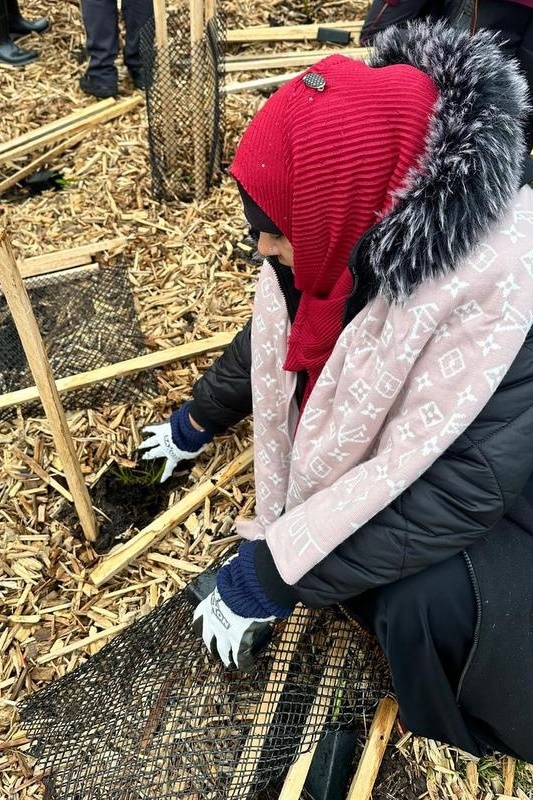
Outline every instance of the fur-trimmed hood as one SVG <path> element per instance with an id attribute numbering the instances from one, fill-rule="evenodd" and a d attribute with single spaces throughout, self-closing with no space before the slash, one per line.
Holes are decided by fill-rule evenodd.
<path id="1" fill-rule="evenodd" d="M 519 187 L 526 150 L 521 126 L 528 108 L 526 83 L 515 64 L 506 59 L 490 33 L 482 31 L 473 36 L 450 28 L 444 23 L 433 25 L 417 21 L 404 29 L 390 28 L 376 37 L 371 66 L 380 67 L 395 64 L 409 64 L 427 73 L 433 80 L 440 94 L 421 163 L 410 175 L 408 188 L 399 193 L 394 208 L 365 238 L 364 249 L 380 294 L 392 302 L 405 300 L 424 281 L 453 270 L 458 260 L 464 258 L 502 216 Z"/>

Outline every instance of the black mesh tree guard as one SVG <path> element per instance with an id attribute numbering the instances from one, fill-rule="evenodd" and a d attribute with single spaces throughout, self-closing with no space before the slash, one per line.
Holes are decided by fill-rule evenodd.
<path id="1" fill-rule="evenodd" d="M 195 194 L 195 157 L 195 131 L 200 132 L 205 186 L 212 186 L 221 173 L 221 162 L 225 128 L 224 95 L 221 89 L 224 76 L 224 62 L 226 27 L 223 17 L 218 14 L 208 21 L 202 40 L 197 48 L 192 48 L 190 38 L 190 21 L 187 9 L 169 12 L 167 20 L 168 44 L 166 48 L 155 44 L 155 23 L 151 19 L 143 28 L 141 34 L 141 49 L 146 85 L 149 144 L 154 197 L 160 201 L 191 200 Z M 199 91 L 195 90 L 195 76 L 200 79 Z"/>
<path id="2" fill-rule="evenodd" d="M 67 275 L 52 274 L 27 279 L 25 283 L 54 377 L 58 379 L 105 366 L 147 353 L 135 308 L 131 285 L 124 263 L 114 266 L 75 271 Z M 5 297 L 0 290 L 0 396 L 34 385 L 33 380 L 19 336 Z M 62 401 L 65 408 L 93 407 L 104 402 L 130 402 L 157 394 L 153 376 L 140 374 L 135 376 L 126 376 L 65 394 Z M 39 401 L 32 401 L 24 406 L 26 413 L 43 413 Z M 10 417 L 14 412 L 9 408 L 0 409 L 0 419 Z"/>
<path id="3" fill-rule="evenodd" d="M 30 754 L 36 758 L 35 774 L 43 776 L 47 800 L 228 800 L 248 800 L 283 774 L 302 750 L 309 749 L 326 731 L 354 727 L 358 718 L 373 708 L 389 687 L 389 672 L 378 646 L 334 610 L 308 610 L 276 625 L 272 639 L 258 659 L 253 674 L 227 669 L 209 656 L 191 628 L 193 606 L 186 589 L 132 625 L 84 664 L 23 702 L 20 709 L 22 724 L 31 741 Z M 316 714 L 316 698 L 323 698 L 321 715 Z M 288 649 L 281 648 L 280 641 L 292 642 Z"/>

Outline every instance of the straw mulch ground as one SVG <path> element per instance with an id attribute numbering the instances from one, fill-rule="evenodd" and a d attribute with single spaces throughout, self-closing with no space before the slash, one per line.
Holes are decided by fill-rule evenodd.
<path id="1" fill-rule="evenodd" d="M 254 500 L 250 469 L 227 490 L 219 494 L 99 590 L 88 579 L 99 558 L 64 520 L 65 498 L 42 478 L 42 474 L 65 484 L 46 419 L 19 408 L 13 420 L 0 422 L 0 799 L 19 800 L 42 797 L 42 787 L 33 777 L 15 714 L 16 701 L 76 667 L 100 648 L 114 631 L 151 609 L 183 587 L 191 575 L 203 569 L 232 538 L 235 515 L 250 512 Z M 126 258 L 144 338 L 150 348 L 159 349 L 239 328 L 249 316 L 256 268 L 233 253 L 245 230 L 234 186 L 226 179 L 200 204 L 159 205 L 152 198 L 144 104 L 117 120 L 103 125 L 51 165 L 66 178 L 65 188 L 31 197 L 18 190 L 4 197 L 0 224 L 7 227 L 17 256 L 27 257 L 116 236 L 127 236 Z M 27 17 L 50 15 L 53 24 L 49 34 L 22 42 L 41 49 L 41 60 L 22 71 L 0 68 L 0 137 L 3 142 L 93 102 L 79 91 L 77 80 L 84 68 L 79 59 L 83 35 L 78 3 L 28 0 L 22 4 Z M 165 418 L 189 393 L 189 387 L 213 358 L 210 354 L 155 371 L 158 396 L 135 404 L 106 404 L 69 413 L 69 423 L 86 480 L 90 486 L 110 463 L 131 467 L 144 423 Z M 503 793 L 508 760 L 477 762 L 447 747 L 395 732 L 376 787 L 374 798 L 494 798 Z M 338 20 L 364 14 L 365 4 L 338 2 L 265 5 L 243 0 L 225 5 L 231 27 L 268 22 L 269 14 L 279 23 Z M 165 501 L 172 504 L 193 483 L 221 468 L 250 443 L 250 424 L 244 423 L 202 454 L 190 473 L 174 484 Z M 227 98 L 227 159 L 244 127 L 263 99 L 259 94 L 233 94 Z M 522 799 L 531 797 L 532 769 L 519 763 L 514 782 L 507 780 L 506 792 Z M 122 96 L 134 91 L 121 67 Z M 0 179 L 7 177 L 14 165 L 0 167 Z M 29 466 L 28 455 L 41 469 L 40 476 Z M 257 75 L 233 75 L 231 79 L 248 79 Z M 284 47 L 263 46 L 263 52 Z"/>

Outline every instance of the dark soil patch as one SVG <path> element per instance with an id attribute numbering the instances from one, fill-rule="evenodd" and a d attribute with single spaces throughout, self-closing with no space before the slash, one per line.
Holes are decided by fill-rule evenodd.
<path id="1" fill-rule="evenodd" d="M 99 528 L 99 537 L 93 548 L 99 552 L 106 552 L 119 540 L 129 537 L 130 532 L 142 529 L 153 521 L 157 516 L 168 508 L 170 493 L 185 483 L 193 462 L 183 462 L 183 469 L 178 466 L 170 478 L 163 483 L 158 482 L 165 462 L 163 458 L 146 462 L 140 462 L 135 468 L 124 468 L 116 464 L 110 467 L 89 491 L 91 501 L 97 512 Z M 63 520 L 82 535 L 77 518 L 69 512 Z"/>
<path id="2" fill-rule="evenodd" d="M 427 793 L 427 789 L 425 775 L 416 771 L 416 765 L 413 761 L 409 761 L 391 744 L 386 750 L 372 794 L 372 800 L 417 800 Z"/>

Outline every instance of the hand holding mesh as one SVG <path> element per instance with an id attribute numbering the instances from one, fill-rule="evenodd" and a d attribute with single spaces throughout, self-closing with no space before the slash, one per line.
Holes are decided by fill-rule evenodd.
<path id="1" fill-rule="evenodd" d="M 254 668 L 254 653 L 260 641 L 264 641 L 270 630 L 269 623 L 275 620 L 273 616 L 265 618 L 242 617 L 234 613 L 224 602 L 221 598 L 218 589 L 214 589 L 195 609 L 193 620 L 193 628 L 196 634 L 202 637 L 204 643 L 213 656 L 221 659 L 225 666 L 229 667 L 232 663 L 239 669 L 251 672 Z"/>

